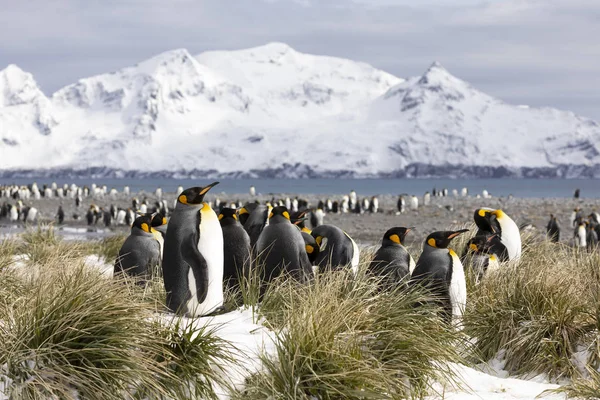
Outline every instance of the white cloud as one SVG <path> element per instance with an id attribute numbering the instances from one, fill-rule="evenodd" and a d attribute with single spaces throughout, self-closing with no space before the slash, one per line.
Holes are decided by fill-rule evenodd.
<path id="1" fill-rule="evenodd" d="M 53 1 L 32 0 L 5 4 L 0 15 L 0 68 L 9 63 L 15 63 L 32 72 L 48 93 L 79 78 L 120 68 L 140 61 L 164 50 L 183 47 L 194 53 L 214 49 L 235 49 L 259 45 L 271 41 L 283 41 L 303 52 L 339 56 L 367 62 L 400 76 L 416 75 L 424 71 L 433 60 L 439 60 L 454 74 L 487 92 L 511 102 L 557 106 L 600 119 L 600 99 L 592 94 L 600 92 L 600 81 L 597 77 L 597 67 L 600 63 L 600 23 L 600 2 L 592 0 L 409 0 L 227 0 L 213 1 L 171 0 L 117 0 L 98 2 L 82 0 L 63 0 Z"/>

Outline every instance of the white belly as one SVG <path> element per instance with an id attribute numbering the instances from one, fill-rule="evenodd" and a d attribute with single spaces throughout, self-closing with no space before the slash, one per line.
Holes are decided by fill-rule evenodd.
<path id="1" fill-rule="evenodd" d="M 497 220 L 500 222 L 502 231 L 501 236 L 501 241 L 507 249 L 509 260 L 519 259 L 521 255 L 521 246 L 522 248 L 520 233 L 519 229 L 516 224 L 510 217 L 504 216 L 501 220 Z"/>
<path id="2" fill-rule="evenodd" d="M 221 226 L 218 220 L 216 213 L 206 205 L 202 213 L 200 229 L 200 240 L 198 244 L 198 249 L 205 259 L 208 267 L 208 286 L 207 295 L 203 303 L 199 303 L 196 293 L 195 279 L 193 279 L 193 273 L 191 269 L 188 276 L 189 286 L 192 297 L 188 303 L 188 312 L 193 315 L 199 316 L 208 314 L 212 312 L 223 304 L 223 266 L 224 262 L 223 249 L 223 238 Z"/>
<path id="3" fill-rule="evenodd" d="M 466 281 L 463 266 L 460 260 L 454 251 L 450 251 L 453 263 L 452 274 L 450 285 L 450 298 L 452 309 L 453 322 L 457 322 L 459 325 L 466 306 L 467 296 Z"/>

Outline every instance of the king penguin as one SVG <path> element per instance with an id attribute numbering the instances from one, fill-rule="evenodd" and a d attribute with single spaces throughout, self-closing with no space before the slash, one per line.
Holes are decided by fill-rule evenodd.
<path id="1" fill-rule="evenodd" d="M 160 245 L 160 259 L 162 265 L 162 257 L 164 253 L 164 242 L 166 234 L 167 227 L 168 227 L 166 218 L 161 212 L 156 212 L 148 215 L 152 216 L 151 217 L 151 232 Z"/>
<path id="2" fill-rule="evenodd" d="M 560 236 L 560 228 L 556 218 L 553 214 L 550 214 L 550 219 L 547 225 L 547 233 L 548 239 L 552 242 L 559 242 Z"/>
<path id="3" fill-rule="evenodd" d="M 195 187 L 184 190 L 177 198 L 177 204 L 169 220 L 165 242 L 163 262 L 163 272 L 165 288 L 167 293 L 166 304 L 171 310 L 180 314 L 184 313 L 190 316 L 200 316 L 210 314 L 223 304 L 223 233 L 217 216 L 208 203 L 204 201 L 204 197 L 209 190 L 219 182 L 215 182 L 205 187 Z"/>
<path id="4" fill-rule="evenodd" d="M 395 227 L 388 230 L 384 235 L 381 246 L 376 253 L 368 268 L 368 272 L 373 275 L 381 277 L 385 286 L 393 288 L 406 277 L 411 275 L 416 265 L 414 260 L 403 245 L 406 235 L 414 228 L 399 227 Z"/>
<path id="5" fill-rule="evenodd" d="M 247 218 L 243 226 L 250 238 L 250 242 L 252 247 L 254 247 L 262 231 L 269 222 L 268 216 L 272 209 L 271 205 L 256 205 Z M 248 209 L 245 205 L 240 211 L 240 216 L 248 213 Z"/>
<path id="6" fill-rule="evenodd" d="M 474 211 L 474 220 L 479 229 L 476 236 L 485 235 L 483 236 L 496 235 L 497 239 L 493 239 L 494 253 L 499 254 L 499 261 L 515 260 L 520 258 L 522 249 L 520 233 L 519 229 L 515 222 L 506 214 L 500 209 L 496 210 L 488 208 L 481 208 Z M 504 249 L 499 251 L 496 249 L 499 247 L 504 247 Z"/>
<path id="7" fill-rule="evenodd" d="M 312 230 L 311 234 L 315 239 L 320 248 L 320 252 L 315 261 L 315 265 L 318 265 L 321 271 L 325 269 L 338 269 L 349 264 L 355 276 L 358 272 L 358 266 L 360 254 L 359 248 L 351 237 L 338 227 L 331 225 L 322 225 Z"/>
<path id="8" fill-rule="evenodd" d="M 495 239 L 495 235 L 489 236 L 479 235 L 470 239 L 467 244 L 468 248 L 468 252 L 465 253 L 462 260 L 461 260 L 464 266 L 470 262 L 470 265 L 473 270 L 476 282 L 481 281 L 486 272 L 494 270 L 499 267 L 498 256 L 494 251 L 498 249 L 498 247 L 494 248 L 493 243 Z"/>
<path id="9" fill-rule="evenodd" d="M 126 239 L 119 252 L 114 268 L 114 277 L 122 273 L 134 277 L 138 279 L 137 283 L 142 285 L 151 278 L 160 265 L 160 245 L 152 232 L 151 219 L 151 215 L 143 215 L 136 218 L 132 226 L 130 236 Z"/>
<path id="10" fill-rule="evenodd" d="M 235 208 L 224 207 L 218 216 L 221 226 L 223 234 L 224 267 L 223 274 L 223 278 L 225 286 L 231 288 L 238 287 L 240 280 L 243 276 L 248 277 L 251 266 L 250 243 L 250 238 L 239 221 Z"/>
<path id="11" fill-rule="evenodd" d="M 289 211 L 283 206 L 274 207 L 269 216 L 269 223 L 261 233 L 257 243 L 258 262 L 261 269 L 261 274 L 264 281 L 268 282 L 285 271 L 289 273 L 301 282 L 306 282 L 312 278 L 312 266 L 307 254 L 305 243 L 300 230 L 291 223 Z"/>
<path id="12" fill-rule="evenodd" d="M 469 230 L 467 229 L 456 231 L 440 231 L 432 233 L 426 238 L 422 252 L 411 277 L 411 283 L 424 286 L 436 297 L 443 309 L 443 317 L 448 323 L 452 323 L 452 318 L 460 318 L 464 312 L 467 297 L 466 282 L 462 263 L 455 252 L 448 247 L 452 239 Z"/>

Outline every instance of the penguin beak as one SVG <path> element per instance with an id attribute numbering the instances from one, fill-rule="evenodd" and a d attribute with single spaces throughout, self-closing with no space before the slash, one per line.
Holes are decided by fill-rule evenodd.
<path id="1" fill-rule="evenodd" d="M 214 182 L 204 187 L 203 188 L 200 192 L 199 195 L 205 195 L 210 189 L 218 184 L 219 184 L 218 180 L 217 182 Z"/>
<path id="2" fill-rule="evenodd" d="M 461 229 L 463 230 L 455 231 L 448 235 L 448 239 L 452 239 L 460 235 L 461 234 L 469 231 L 469 229 Z"/>

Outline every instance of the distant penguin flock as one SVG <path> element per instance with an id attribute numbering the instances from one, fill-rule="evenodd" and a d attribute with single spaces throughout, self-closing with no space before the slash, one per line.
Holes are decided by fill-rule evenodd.
<path id="1" fill-rule="evenodd" d="M 446 210 L 435 199 L 451 195 L 458 198 L 469 196 L 467 189 L 433 189 L 422 196 L 400 194 L 389 209 L 382 209 L 378 196 L 359 196 L 355 190 L 339 197 L 322 198 L 311 204 L 301 197 L 264 198 L 253 185 L 249 190 L 247 202 L 206 198 L 218 182 L 202 186 L 177 188 L 175 201 L 159 187 L 154 192 L 152 201 L 141 192 L 132 197 L 128 186 L 121 193 L 127 196 L 127 208 L 116 207 L 113 203 L 121 194 L 115 189 L 100 185 L 79 187 L 75 185 L 56 185 L 0 186 L 0 217 L 12 222 L 35 223 L 41 215 L 29 201 L 44 198 L 56 199 L 58 210 L 54 218 L 61 226 L 67 217 L 62 202 L 71 199 L 89 226 L 130 226 L 129 235 L 124 242 L 114 263 L 113 276 L 133 280 L 142 287 L 161 276 L 166 293 L 166 306 L 174 313 L 191 316 L 211 315 L 222 310 L 226 292 L 239 290 L 243 280 L 256 271 L 261 281 L 261 296 L 272 280 L 285 273 L 301 284 L 310 284 L 318 274 L 330 271 L 347 271 L 350 277 L 358 277 L 362 272 L 379 280 L 382 289 L 421 287 L 433 294 L 442 318 L 450 324 L 459 325 L 467 303 L 465 269 L 471 268 L 477 283 L 507 263 L 518 265 L 522 254 L 521 230 L 512 218 L 500 208 L 476 207 L 472 218 L 477 230 L 468 238 L 456 239 L 467 233 L 468 229 L 429 231 L 423 242 L 421 256 L 413 258 L 406 246 L 406 239 L 415 234 L 415 227 L 393 226 L 378 237 L 378 245 L 373 257 L 364 264 L 364 271 L 360 270 L 361 249 L 347 232 L 329 222 L 334 214 L 373 214 L 384 219 L 407 213 L 418 215 L 426 207 Z M 574 246 L 590 250 L 598 245 L 600 234 L 600 215 L 594 211 L 588 214 L 576 206 L 570 214 L 568 230 L 561 229 L 556 215 L 551 214 L 545 227 L 548 240 L 553 243 L 568 236 Z M 484 189 L 476 198 L 489 199 L 493 196 Z M 460 248 L 461 258 L 453 249 L 453 243 Z"/>

